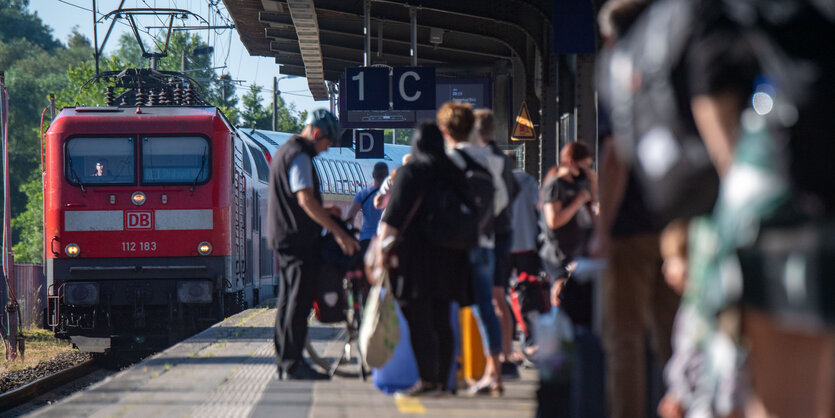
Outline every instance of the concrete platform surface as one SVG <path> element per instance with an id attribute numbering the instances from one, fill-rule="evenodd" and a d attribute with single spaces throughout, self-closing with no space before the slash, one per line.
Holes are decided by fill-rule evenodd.
<path id="1" fill-rule="evenodd" d="M 274 308 L 255 308 L 240 313 L 168 349 L 55 404 L 32 412 L 29 417 L 138 417 L 366 417 L 373 418 L 412 415 L 447 416 L 488 416 L 521 417 L 533 416 L 535 411 L 536 371 L 520 369 L 522 378 L 505 382 L 505 394 L 501 397 L 469 397 L 461 395 L 434 399 L 423 398 L 402 400 L 380 392 L 370 381 L 364 382 L 358 378 L 335 377 L 330 381 L 280 381 L 276 379 L 273 339 Z M 342 345 L 330 339 L 340 330 L 312 323 L 310 335 L 316 351 L 336 359 L 342 351 Z M 358 370 L 356 362 L 341 367 L 347 371 Z"/>

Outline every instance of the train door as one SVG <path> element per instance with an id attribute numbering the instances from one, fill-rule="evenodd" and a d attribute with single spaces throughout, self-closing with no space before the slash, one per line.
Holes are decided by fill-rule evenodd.
<path id="1" fill-rule="evenodd" d="M 242 308 L 246 305 L 243 302 L 243 291 L 246 285 L 246 234 L 247 198 L 246 194 L 247 182 L 246 170 L 251 172 L 251 164 L 245 153 L 242 141 L 234 136 L 234 148 L 235 168 L 233 174 L 232 207 L 231 221 L 232 225 L 232 262 L 234 266 L 233 270 L 234 277 L 229 280 L 234 281 L 232 290 L 235 294 L 235 303 Z"/>

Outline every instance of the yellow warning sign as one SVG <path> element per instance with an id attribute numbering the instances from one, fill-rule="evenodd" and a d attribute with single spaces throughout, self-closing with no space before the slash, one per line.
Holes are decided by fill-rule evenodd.
<path id="1" fill-rule="evenodd" d="M 536 140 L 536 135 L 526 103 L 524 100 L 516 117 L 514 126 L 511 137 L 511 140 L 515 141 Z"/>

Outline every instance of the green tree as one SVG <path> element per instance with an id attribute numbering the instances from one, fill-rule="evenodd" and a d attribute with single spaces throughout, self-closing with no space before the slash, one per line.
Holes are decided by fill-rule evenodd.
<path id="1" fill-rule="evenodd" d="M 388 143 L 392 143 L 392 135 L 394 135 L 394 144 L 403 145 L 409 145 L 411 142 L 412 129 L 384 129 L 384 142 Z M 394 134 L 391 132 L 394 131 Z"/>
<path id="2" fill-rule="evenodd" d="M 39 175 L 35 175 L 20 187 L 21 192 L 27 196 L 27 201 L 25 211 L 12 220 L 12 228 L 20 234 L 20 239 L 13 247 L 15 254 L 15 261 L 20 262 L 43 263 L 43 248 L 44 244 L 43 235 L 43 192 L 42 177 Z"/>
<path id="3" fill-rule="evenodd" d="M 236 94 L 236 88 L 231 76 L 227 73 L 217 78 L 216 82 L 212 84 L 207 97 L 208 102 L 216 106 L 221 109 L 233 125 L 239 125 L 239 113 L 237 109 L 238 101 Z"/>
<path id="4" fill-rule="evenodd" d="M 267 130 L 271 129 L 271 111 L 266 109 L 262 104 L 259 93 L 263 90 L 260 86 L 253 84 L 248 91 L 242 98 L 242 102 L 243 108 L 241 114 L 242 126 L 249 128 L 263 129 Z"/>
<path id="5" fill-rule="evenodd" d="M 29 0 L 0 0 L 0 33 L 0 41 L 7 42 L 17 39 L 25 39 L 45 50 L 51 51 L 62 46 L 59 42 L 53 38 L 51 29 L 43 24 L 41 20 L 36 14 L 27 12 Z"/>
<path id="6" fill-rule="evenodd" d="M 282 97 L 278 95 L 277 100 L 277 123 L 276 130 L 281 132 L 298 133 L 302 130 L 307 115 L 307 111 L 297 112 L 295 107 L 292 103 L 288 106 Z"/>

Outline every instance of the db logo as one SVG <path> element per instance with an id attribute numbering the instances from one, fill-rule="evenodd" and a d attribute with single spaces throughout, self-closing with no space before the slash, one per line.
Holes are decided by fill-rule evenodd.
<path id="1" fill-rule="evenodd" d="M 127 224 L 126 229 L 152 229 L 153 221 L 153 216 L 152 212 L 142 212 L 137 211 L 133 212 L 127 212 Z"/>

